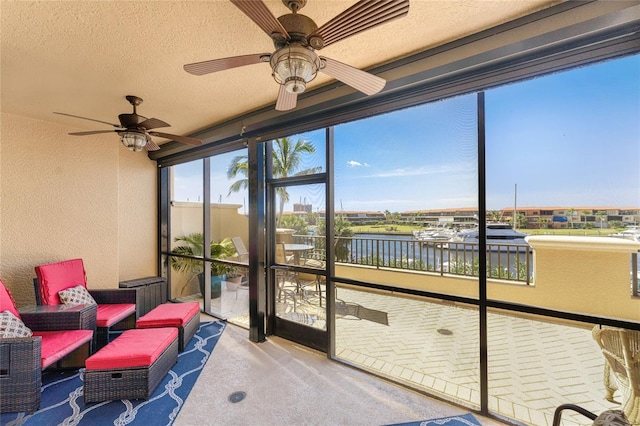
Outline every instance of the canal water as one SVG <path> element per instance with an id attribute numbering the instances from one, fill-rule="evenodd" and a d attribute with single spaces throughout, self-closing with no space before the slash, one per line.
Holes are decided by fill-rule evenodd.
<path id="1" fill-rule="evenodd" d="M 412 235 L 355 234 L 349 245 L 349 261 L 353 263 L 409 269 L 432 271 L 440 271 L 442 267 L 445 272 L 454 272 L 472 276 L 474 267 L 477 273 L 479 257 L 478 245 L 468 244 L 450 244 L 446 242 L 437 243 L 433 242 L 426 243 L 415 240 Z M 488 254 L 487 265 L 490 276 L 501 277 L 501 274 L 520 275 L 524 279 L 527 261 L 531 274 L 532 270 L 531 253 L 528 247 L 509 245 L 492 246 Z"/>

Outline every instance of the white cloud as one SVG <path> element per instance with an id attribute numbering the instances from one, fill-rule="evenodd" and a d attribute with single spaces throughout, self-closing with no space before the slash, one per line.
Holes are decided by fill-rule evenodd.
<path id="1" fill-rule="evenodd" d="M 386 178 L 393 177 L 421 176 L 438 174 L 461 173 L 475 173 L 475 167 L 466 163 L 453 163 L 432 167 L 400 168 L 378 173 L 369 177 L 382 177 Z"/>
<path id="2" fill-rule="evenodd" d="M 357 161 L 353 160 L 349 160 L 351 161 L 347 161 L 347 164 L 353 167 L 368 167 L 370 166 L 366 163 L 361 163 Z"/>

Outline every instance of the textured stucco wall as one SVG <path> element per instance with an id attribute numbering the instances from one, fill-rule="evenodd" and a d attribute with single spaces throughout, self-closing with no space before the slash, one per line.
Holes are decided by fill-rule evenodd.
<path id="1" fill-rule="evenodd" d="M 210 213 L 211 221 L 211 234 L 213 240 L 220 240 L 224 238 L 231 238 L 237 236 L 241 236 L 246 245 L 248 245 L 248 218 L 239 213 L 239 209 L 243 206 L 235 204 L 212 204 Z M 171 232 L 172 238 L 196 232 L 202 232 L 203 214 L 202 203 L 190 202 L 173 202 L 171 209 Z"/>
<path id="2" fill-rule="evenodd" d="M 119 234 L 119 280 L 126 280 L 146 276 L 157 276 L 157 180 L 156 163 L 148 159 L 146 153 L 132 153 L 122 146 L 117 139 L 110 141 L 118 147 L 119 157 L 119 172 L 118 177 L 119 217 L 118 222 Z"/>
<path id="3" fill-rule="evenodd" d="M 337 276 L 369 282 L 377 283 L 406 288 L 431 291 L 477 299 L 479 297 L 478 286 L 478 279 L 474 278 L 450 276 L 443 277 L 434 273 L 426 273 L 404 272 L 391 269 L 377 269 L 373 267 L 336 264 L 335 268 Z"/>
<path id="4" fill-rule="evenodd" d="M 534 279 L 535 291 L 522 293 L 525 297 L 518 298 L 513 295 L 502 294 L 504 300 L 568 311 L 636 321 L 640 320 L 640 299 L 631 296 L 630 283 L 630 255 L 640 250 L 640 243 L 622 239 L 603 237 L 536 236 L 531 236 L 526 238 L 534 250 Z"/>
<path id="5" fill-rule="evenodd" d="M 0 277 L 13 293 L 19 306 L 35 303 L 32 282 L 34 265 L 78 257 L 84 259 L 89 288 L 116 288 L 119 280 L 156 274 L 156 203 L 155 163 L 142 154 L 133 155 L 120 144 L 115 134 L 75 137 L 67 135 L 68 132 L 82 130 L 3 113 L 1 117 L 0 150 L 0 216 L 1 220 L 0 249 Z M 138 179 L 140 183 L 133 183 L 132 178 Z"/>

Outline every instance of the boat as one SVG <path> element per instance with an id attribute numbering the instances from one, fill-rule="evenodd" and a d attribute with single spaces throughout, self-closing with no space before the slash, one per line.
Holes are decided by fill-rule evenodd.
<path id="1" fill-rule="evenodd" d="M 515 252 L 523 247 L 530 248 L 529 244 L 525 240 L 527 234 L 521 233 L 513 229 L 509 223 L 490 223 L 486 225 L 486 240 L 487 246 L 490 251 L 511 251 Z M 477 250 L 479 243 L 479 229 L 459 232 L 450 239 L 448 246 L 450 250 Z"/>
<path id="2" fill-rule="evenodd" d="M 455 231 L 451 229 L 444 227 L 433 227 L 422 230 L 414 230 L 413 233 L 414 238 L 422 243 L 437 242 L 447 242 L 451 240 L 455 235 Z"/>
<path id="3" fill-rule="evenodd" d="M 609 234 L 609 236 L 618 238 L 622 238 L 640 242 L 640 226 L 633 225 L 626 228 L 626 229 L 617 233 Z"/>

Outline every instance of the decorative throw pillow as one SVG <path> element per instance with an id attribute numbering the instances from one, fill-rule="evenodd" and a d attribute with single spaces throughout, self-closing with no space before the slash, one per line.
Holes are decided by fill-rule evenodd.
<path id="1" fill-rule="evenodd" d="M 90 294 L 84 286 L 78 284 L 78 286 L 60 291 L 58 295 L 60 299 L 61 303 L 66 304 L 76 305 L 87 304 L 93 305 L 97 304 L 93 297 Z"/>
<path id="2" fill-rule="evenodd" d="M 9 338 L 32 337 L 32 331 L 17 317 L 11 312 L 7 310 L 0 312 L 0 338 Z"/>

